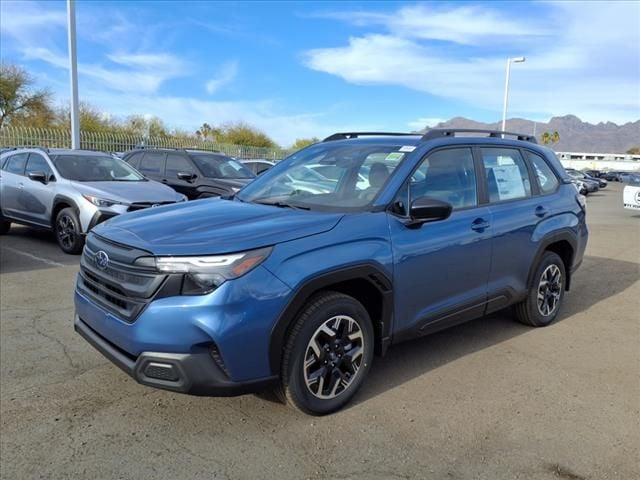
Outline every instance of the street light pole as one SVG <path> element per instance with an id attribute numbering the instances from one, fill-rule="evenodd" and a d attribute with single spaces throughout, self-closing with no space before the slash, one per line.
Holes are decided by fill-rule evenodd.
<path id="1" fill-rule="evenodd" d="M 506 127 L 506 119 L 508 104 L 509 87 L 510 79 L 510 75 L 511 63 L 520 63 L 525 62 L 525 57 L 516 57 L 514 58 L 508 58 L 506 66 L 506 75 L 504 93 L 503 107 L 502 124 L 502 131 L 505 131 Z"/>
<path id="2" fill-rule="evenodd" d="M 67 0 L 68 39 L 70 80 L 71 96 L 70 100 L 71 132 L 72 149 L 80 149 L 79 103 L 77 79 L 77 63 L 76 40 L 75 2 L 75 0 Z"/>

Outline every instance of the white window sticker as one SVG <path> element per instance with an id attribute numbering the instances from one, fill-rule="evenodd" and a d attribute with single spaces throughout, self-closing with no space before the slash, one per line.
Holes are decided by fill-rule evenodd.
<path id="1" fill-rule="evenodd" d="M 416 148 L 416 146 L 408 145 L 404 145 L 406 146 L 402 146 L 399 150 L 399 152 L 411 152 L 415 150 Z"/>

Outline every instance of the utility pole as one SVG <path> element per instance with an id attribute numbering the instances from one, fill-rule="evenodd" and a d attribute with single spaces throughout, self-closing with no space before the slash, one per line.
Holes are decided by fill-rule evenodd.
<path id="1" fill-rule="evenodd" d="M 76 29 L 75 10 L 75 0 L 67 0 L 68 41 L 69 59 L 69 64 L 71 96 L 70 100 L 71 132 L 72 149 L 80 149 L 80 124 L 79 105 L 77 73 Z"/>

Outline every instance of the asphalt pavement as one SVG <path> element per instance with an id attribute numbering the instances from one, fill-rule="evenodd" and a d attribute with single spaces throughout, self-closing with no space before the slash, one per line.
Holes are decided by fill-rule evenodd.
<path id="1" fill-rule="evenodd" d="M 594 479 L 640 479 L 640 214 L 622 209 L 622 185 L 615 184 L 588 199 L 588 219 L 591 235 L 583 266 L 578 270 L 557 322 L 548 328 L 534 329 L 515 323 L 508 311 L 392 348 L 387 356 L 375 359 L 371 374 L 353 403 L 341 412 L 322 418 L 304 416 L 264 395 L 232 398 L 198 398 L 139 386 L 74 333 L 72 295 L 79 258 L 62 254 L 50 234 L 17 227 L 0 239 L 0 477 L 4 479 L 306 479 Z"/>

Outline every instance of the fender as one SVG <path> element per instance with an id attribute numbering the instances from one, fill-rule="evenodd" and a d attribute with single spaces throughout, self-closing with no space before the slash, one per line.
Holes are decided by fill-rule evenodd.
<path id="1" fill-rule="evenodd" d="M 527 285 L 531 288 L 534 273 L 539 262 L 548 246 L 559 241 L 565 241 L 569 243 L 573 251 L 566 270 L 567 280 L 565 287 L 566 292 L 569 290 L 571 281 L 572 269 L 575 260 L 575 256 L 577 249 L 576 232 L 570 228 L 566 227 L 548 234 L 540 240 L 528 274 Z"/>
<path id="2" fill-rule="evenodd" d="M 391 342 L 391 334 L 393 315 L 393 295 L 392 282 L 379 267 L 371 263 L 365 263 L 335 269 L 325 272 L 302 283 L 295 291 L 294 295 L 278 318 L 271 331 L 269 357 L 271 371 L 275 375 L 280 373 L 280 367 L 282 352 L 286 339 L 286 335 L 296 316 L 311 296 L 318 291 L 335 284 L 351 280 L 364 280 L 380 292 L 382 299 L 382 313 L 380 319 L 373 319 L 376 338 L 375 352 L 383 356 Z"/>
<path id="3" fill-rule="evenodd" d="M 61 194 L 57 194 L 54 198 L 52 209 L 52 214 L 54 210 L 55 211 L 57 206 L 61 203 L 65 203 L 71 206 L 74 210 L 76 214 L 79 214 L 79 209 L 75 201 L 69 197 Z M 52 219 L 52 225 L 55 220 L 56 219 Z"/>

